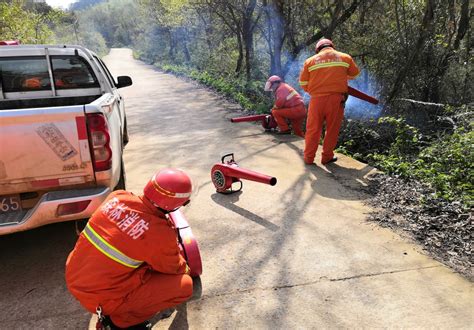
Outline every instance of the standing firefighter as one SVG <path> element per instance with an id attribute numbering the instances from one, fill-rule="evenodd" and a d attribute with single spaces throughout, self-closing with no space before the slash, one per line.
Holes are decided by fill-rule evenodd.
<path id="1" fill-rule="evenodd" d="M 325 164 L 336 161 L 333 151 L 337 143 L 340 128 L 344 114 L 344 103 L 347 96 L 348 88 L 348 79 L 353 79 L 359 74 L 359 70 L 357 66 L 350 55 L 335 50 L 332 41 L 328 39 L 320 39 L 316 46 L 316 54 L 305 61 L 303 70 L 300 75 L 300 84 L 304 90 L 310 94 L 311 98 L 309 106 L 305 140 L 304 160 L 306 164 L 312 164 L 317 150 L 324 122 L 326 123 L 326 131 L 323 145 L 323 149 L 321 162 Z"/>
<path id="2" fill-rule="evenodd" d="M 275 103 L 272 110 L 272 114 L 279 127 L 279 134 L 292 134 L 287 122 L 287 119 L 289 119 L 295 134 L 301 137 L 305 137 L 302 129 L 302 125 L 306 115 L 306 110 L 302 98 L 297 91 L 287 84 L 283 82 L 279 76 L 274 75 L 268 79 L 265 85 L 265 91 L 272 91 L 275 95 Z"/>
<path id="3" fill-rule="evenodd" d="M 69 256 L 66 263 L 66 280 L 68 289 L 89 312 L 104 316 L 101 323 L 114 329 L 121 328 L 146 329 L 151 325 L 147 320 L 160 311 L 172 307 L 188 300 L 192 296 L 193 282 L 189 275 L 190 270 L 178 247 L 176 231 L 167 214 L 190 202 L 192 184 L 188 175 L 180 170 L 172 169 L 164 169 L 155 174 L 145 187 L 143 195 L 138 196 L 126 191 L 115 191 L 108 198 L 93 214 Z"/>

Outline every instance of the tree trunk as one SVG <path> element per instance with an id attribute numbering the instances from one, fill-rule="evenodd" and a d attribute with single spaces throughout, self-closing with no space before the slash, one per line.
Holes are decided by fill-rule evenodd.
<path id="1" fill-rule="evenodd" d="M 253 56 L 253 36 L 255 24 L 254 20 L 252 19 L 254 12 L 256 6 L 257 0 L 250 0 L 244 10 L 242 20 L 242 29 L 241 27 L 243 41 L 245 50 L 245 65 L 246 79 L 249 83 L 251 79 L 251 71 Z"/>
<path id="2" fill-rule="evenodd" d="M 172 31 L 171 29 L 167 29 L 169 41 L 169 59 L 174 62 L 175 56 L 175 42 Z"/>
<path id="3" fill-rule="evenodd" d="M 440 84 L 449 66 L 450 61 L 455 57 L 455 53 L 459 48 L 461 40 L 463 39 L 469 28 L 469 11 L 468 0 L 463 0 L 460 12 L 459 25 L 456 31 L 455 29 L 456 25 L 455 8 L 454 0 L 450 0 L 448 1 L 450 17 L 448 25 L 451 29 L 448 42 L 447 41 L 448 46 L 445 52 L 436 66 L 437 70 L 434 70 L 434 74 L 428 101 L 439 103 L 440 99 L 439 91 L 440 89 Z M 454 37 L 454 42 L 452 41 Z"/>
<path id="4" fill-rule="evenodd" d="M 274 65 L 273 70 L 270 72 L 283 78 L 284 74 L 282 69 L 281 56 L 285 35 L 284 18 L 283 14 L 284 8 L 284 2 L 281 0 L 274 0 L 272 5 L 274 14 L 272 19 L 273 23 L 272 35 L 274 43 L 273 46 L 273 59 Z"/>
<path id="5" fill-rule="evenodd" d="M 470 72 L 471 71 L 466 68 L 463 86 L 462 101 L 464 103 L 472 102 L 472 93 L 473 95 L 472 86 L 472 81 L 470 76 Z M 471 44 L 473 39 L 472 38 L 472 29 L 467 28 L 467 38 L 465 56 L 465 61 L 469 66 L 468 62 L 469 63 L 471 59 Z M 471 8 L 470 14 L 470 18 L 474 16 L 474 8 Z M 469 23 L 466 24 L 469 25 Z"/>
<path id="6" fill-rule="evenodd" d="M 243 54 L 243 50 L 242 37 L 240 33 L 237 33 L 236 38 L 237 38 L 238 48 L 239 56 L 238 54 L 238 59 L 237 59 L 235 72 L 237 77 L 239 77 L 242 72 L 242 67 L 244 55 Z"/>
<path id="7" fill-rule="evenodd" d="M 412 49 L 411 53 L 404 66 L 399 72 L 395 80 L 394 84 L 388 97 L 388 104 L 392 101 L 398 93 L 400 88 L 408 73 L 412 68 L 414 62 L 421 51 L 431 29 L 434 19 L 434 12 L 436 4 L 434 0 L 426 0 L 425 13 L 421 24 L 419 30 L 419 36 L 416 45 Z"/>
<path id="8" fill-rule="evenodd" d="M 268 1 L 264 0 L 263 3 L 268 32 L 265 36 L 267 40 L 270 58 L 270 75 L 277 75 L 282 76 L 283 70 L 282 71 L 281 56 L 285 35 L 284 2 L 281 0 L 271 0 L 270 3 Z"/>
<path id="9" fill-rule="evenodd" d="M 182 39 L 183 45 L 183 53 L 185 57 L 185 61 L 188 63 L 192 62 L 191 61 L 191 58 L 187 44 L 187 32 L 185 28 L 183 28 L 182 31 L 182 35 L 183 35 Z"/>
<path id="10" fill-rule="evenodd" d="M 327 37 L 330 38 L 337 27 L 341 25 L 349 19 L 358 7 L 362 0 L 352 0 L 351 5 L 342 12 L 342 8 L 343 0 L 339 0 L 336 5 L 336 9 L 329 25 L 323 29 L 311 36 L 303 42 L 298 44 L 293 40 L 289 42 L 292 46 L 289 52 L 289 55 L 283 71 L 286 74 L 290 66 L 295 60 L 299 55 L 304 48 L 309 46 L 316 42 L 323 37 Z"/>
<path id="11" fill-rule="evenodd" d="M 253 34 L 248 31 L 247 23 L 244 22 L 243 31 L 244 37 L 243 37 L 245 49 L 245 67 L 246 79 L 248 83 L 251 79 L 251 69 L 253 53 Z"/>

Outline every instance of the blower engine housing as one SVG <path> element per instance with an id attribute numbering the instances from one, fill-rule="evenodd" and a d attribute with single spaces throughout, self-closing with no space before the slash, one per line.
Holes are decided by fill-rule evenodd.
<path id="1" fill-rule="evenodd" d="M 237 164 L 234 159 L 234 154 L 232 153 L 223 156 L 220 163 L 214 165 L 211 170 L 211 178 L 217 192 L 225 194 L 235 193 L 241 190 L 243 186 L 242 179 L 268 184 L 273 186 L 277 183 L 277 179 L 273 177 L 253 171 L 241 168 Z M 240 185 L 238 189 L 233 189 L 233 183 L 239 183 Z M 224 160 L 230 156 L 230 160 L 226 161 L 226 160 Z"/>

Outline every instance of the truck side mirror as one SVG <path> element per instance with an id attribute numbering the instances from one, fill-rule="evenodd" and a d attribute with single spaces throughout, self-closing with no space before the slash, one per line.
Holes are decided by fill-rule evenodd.
<path id="1" fill-rule="evenodd" d="M 116 85 L 117 88 L 121 88 L 125 87 L 130 86 L 133 84 L 132 79 L 128 76 L 119 76 L 118 75 L 117 80 L 118 81 Z"/>

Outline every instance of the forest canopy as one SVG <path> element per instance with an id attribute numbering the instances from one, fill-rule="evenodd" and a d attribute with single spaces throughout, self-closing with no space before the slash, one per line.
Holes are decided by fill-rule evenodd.
<path id="1" fill-rule="evenodd" d="M 248 83 L 265 80 L 271 73 L 283 76 L 290 82 L 294 82 L 304 59 L 314 54 L 314 44 L 322 37 L 331 38 L 338 49 L 352 55 L 363 70 L 363 75 L 353 83 L 366 91 L 377 94 L 387 104 L 398 98 L 457 106 L 472 102 L 472 52 L 473 40 L 469 26 L 473 11 L 468 0 L 327 0 L 323 1 L 239 0 L 224 1 L 218 0 L 80 0 L 72 4 L 69 11 L 54 9 L 43 3 L 35 3 L 25 0 L 0 1 L 1 24 L 0 33 L 3 39 L 19 39 L 24 43 L 64 42 L 84 44 L 103 54 L 107 47 L 131 47 L 149 61 L 173 65 L 183 65 L 222 76 L 245 79 Z"/>
<path id="2" fill-rule="evenodd" d="M 198 1 L 176 0 L 157 1 L 145 0 L 108 0 L 88 8 L 80 15 L 83 26 L 92 26 L 104 37 L 108 47 L 131 46 L 145 58 L 165 64 L 184 65 L 226 76 L 243 78 L 248 82 L 265 79 L 271 74 L 282 75 L 292 82 L 299 71 L 303 60 L 313 54 L 316 41 L 324 36 L 333 40 L 337 48 L 352 55 L 365 72 L 356 83 L 365 90 L 376 94 L 386 101 L 392 101 L 396 98 L 406 98 L 426 102 L 459 105 L 468 103 L 472 98 L 472 39 L 469 23 L 473 12 L 468 0 L 385 1 L 367 0 L 286 1 L 265 1 L 249 0 L 231 1 L 209 0 Z M 91 1 L 81 0 L 76 5 Z"/>

